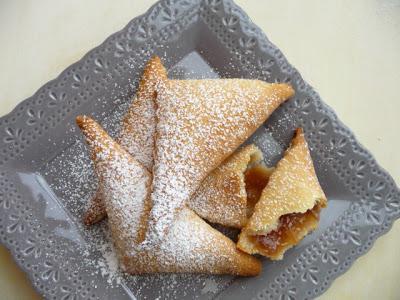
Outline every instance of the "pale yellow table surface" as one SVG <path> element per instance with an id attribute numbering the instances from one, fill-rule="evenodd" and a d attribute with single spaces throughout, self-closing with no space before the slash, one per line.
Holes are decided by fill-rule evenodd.
<path id="1" fill-rule="evenodd" d="M 299 70 L 307 81 L 313 85 L 327 103 L 335 109 L 341 119 L 353 130 L 360 141 L 372 151 L 379 163 L 391 173 L 396 182 L 400 182 L 399 126 L 400 100 L 399 92 L 400 84 L 400 1 L 393 0 L 323 1 L 247 1 L 237 1 L 251 17 Z M 112 33 L 120 29 L 132 18 L 144 12 L 151 5 L 151 1 L 120 0 L 58 1 L 44 0 L 40 1 L 28 0 L 24 1 L 0 0 L 0 115 L 7 113 L 20 101 L 32 95 L 41 85 L 54 78 L 66 67 L 77 60 Z M 336 280 L 321 299 L 400 299 L 400 265 L 399 261 L 400 243 L 400 222 L 396 222 L 388 234 L 380 238 L 369 252 L 355 263 L 348 272 Z M 18 269 L 5 249 L 0 247 L 0 299 L 35 299 L 39 298 L 22 272 Z"/>

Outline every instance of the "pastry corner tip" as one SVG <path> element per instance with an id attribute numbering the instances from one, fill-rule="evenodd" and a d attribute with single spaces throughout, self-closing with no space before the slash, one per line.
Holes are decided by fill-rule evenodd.
<path id="1" fill-rule="evenodd" d="M 298 127 L 297 129 L 296 127 L 295 136 L 304 135 L 304 129 L 302 127 Z"/>
<path id="2" fill-rule="evenodd" d="M 150 62 L 154 62 L 161 63 L 162 61 L 160 57 L 158 55 L 154 54 L 155 55 L 152 55 L 149 61 Z"/>
<path id="3" fill-rule="evenodd" d="M 284 83 L 285 89 L 286 89 L 288 98 L 290 98 L 294 96 L 295 92 L 295 91 L 292 85 L 287 83 Z"/>
<path id="4" fill-rule="evenodd" d="M 146 65 L 149 67 L 151 67 L 151 66 L 160 68 L 163 67 L 164 69 L 164 65 L 162 59 L 157 55 L 153 55 L 148 61 Z"/>
<path id="5" fill-rule="evenodd" d="M 262 270 L 262 264 L 260 260 L 258 259 L 259 258 L 253 257 L 254 261 L 254 264 L 251 269 L 249 273 L 249 276 L 257 276 L 261 274 Z"/>
<path id="6" fill-rule="evenodd" d="M 299 127 L 295 129 L 295 131 L 291 144 L 294 145 L 302 144 L 306 144 L 306 142 L 304 134 L 304 129 L 301 127 Z"/>
<path id="7" fill-rule="evenodd" d="M 274 92 L 275 95 L 278 101 L 279 100 L 281 104 L 295 95 L 295 91 L 293 87 L 288 83 L 271 83 L 270 86 Z"/>
<path id="8" fill-rule="evenodd" d="M 90 119 L 88 116 L 84 115 L 78 115 L 75 119 L 77 125 L 82 129 L 82 128 L 87 121 L 89 119 Z"/>
<path id="9" fill-rule="evenodd" d="M 90 117 L 86 115 L 78 115 L 75 120 L 79 128 L 83 131 L 90 129 L 88 128 L 96 127 L 96 125 L 98 125 L 96 121 Z"/>
<path id="10" fill-rule="evenodd" d="M 238 250 L 240 254 L 241 255 L 245 255 L 242 257 L 246 258 L 242 261 L 242 265 L 239 267 L 240 271 L 239 270 L 238 275 L 248 277 L 259 276 L 262 271 L 262 263 L 259 258 L 251 255 L 239 249 Z"/>

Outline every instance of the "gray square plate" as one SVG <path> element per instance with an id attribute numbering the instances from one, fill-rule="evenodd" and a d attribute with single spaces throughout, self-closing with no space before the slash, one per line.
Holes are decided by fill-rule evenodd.
<path id="1" fill-rule="evenodd" d="M 113 35 L 59 75 L 59 77 L 40 88 L 35 95 L 19 104 L 10 114 L 0 119 L 0 241 L 9 248 L 18 263 L 29 275 L 37 290 L 49 299 L 76 299 L 177 298 L 278 299 L 310 299 L 324 292 L 334 279 L 349 268 L 353 261 L 369 249 L 377 237 L 385 233 L 400 214 L 400 192 L 388 174 L 379 167 L 369 152 L 359 144 L 351 133 L 288 62 L 282 54 L 231 0 L 166 0 L 157 3 L 144 15 L 134 19 L 122 30 Z M 93 115 L 112 133 L 116 132 L 118 122 L 134 93 L 143 64 L 154 54 L 162 56 L 174 78 L 231 77 L 257 78 L 273 82 L 290 82 L 296 90 L 295 97 L 278 109 L 268 121 L 250 139 L 262 148 L 269 164 L 275 163 L 288 143 L 295 127 L 302 126 L 305 130 L 320 181 L 329 199 L 329 207 L 322 212 L 320 228 L 304 239 L 301 244 L 287 252 L 285 259 L 279 262 L 264 261 L 264 273 L 256 278 L 246 278 L 180 275 L 128 276 L 118 273 L 107 237 L 106 222 L 89 229 L 83 227 L 80 220 L 84 205 L 94 188 L 93 177 L 84 145 L 74 123 L 75 116 L 84 113 Z"/>

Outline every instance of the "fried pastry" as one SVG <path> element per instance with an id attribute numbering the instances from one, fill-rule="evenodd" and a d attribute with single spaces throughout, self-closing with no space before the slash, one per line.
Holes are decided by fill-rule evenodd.
<path id="1" fill-rule="evenodd" d="M 239 249 L 250 254 L 261 254 L 275 260 L 282 259 L 285 251 L 298 243 L 307 234 L 318 227 L 320 210 L 327 205 L 327 199 L 318 181 L 303 130 L 298 128 L 291 145 L 277 165 L 259 199 L 255 206 L 253 214 L 246 225 L 241 231 L 237 245 Z"/>
<path id="2" fill-rule="evenodd" d="M 154 242 L 140 243 L 148 225 L 148 214 L 151 204 L 148 196 L 150 192 L 151 175 L 145 167 L 131 156 L 122 146 L 112 140 L 102 128 L 93 120 L 85 116 L 77 118 L 77 122 L 85 136 L 101 186 L 113 240 L 121 267 L 124 271 L 133 274 L 158 273 L 191 273 L 224 274 L 247 276 L 253 276 L 259 274 L 261 270 L 261 264 L 257 259 L 237 249 L 235 244 L 228 238 L 209 225 L 187 207 L 179 211 L 164 239 Z"/>

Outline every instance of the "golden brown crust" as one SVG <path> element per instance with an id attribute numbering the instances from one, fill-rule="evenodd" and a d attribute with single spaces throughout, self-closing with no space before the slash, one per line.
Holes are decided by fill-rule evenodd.
<path id="1" fill-rule="evenodd" d="M 278 229 L 281 217 L 286 215 L 295 213 L 304 214 L 316 206 L 323 207 L 327 206 L 327 199 L 318 181 L 306 141 L 304 135 L 303 130 L 299 128 L 289 148 L 285 153 L 283 158 L 278 163 L 275 170 L 270 177 L 267 185 L 263 191 L 259 201 L 255 206 L 254 212 L 247 224 L 243 229 L 239 237 L 238 248 L 250 254 L 260 253 L 268 256 L 274 259 L 281 259 L 284 253 L 290 246 L 284 247 L 274 254 L 266 253 L 254 240 L 255 236 L 267 235 L 273 231 Z M 298 230 L 298 236 L 302 238 L 306 234 L 317 226 L 319 219 L 313 220 L 304 221 L 304 228 Z"/>

